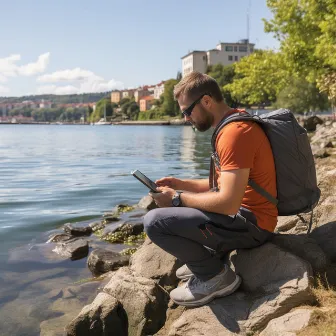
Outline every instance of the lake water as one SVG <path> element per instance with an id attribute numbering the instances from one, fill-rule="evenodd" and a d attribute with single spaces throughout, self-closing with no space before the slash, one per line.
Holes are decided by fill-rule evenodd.
<path id="1" fill-rule="evenodd" d="M 4 319 L 12 318 L 15 322 L 15 315 L 24 314 L 30 317 L 35 315 L 30 312 L 19 312 L 16 306 L 26 303 L 28 307 L 35 298 L 45 294 L 42 288 L 32 287 L 32 282 L 37 283 L 43 278 L 52 279 L 61 277 L 66 284 L 88 274 L 84 260 L 75 262 L 47 263 L 34 259 L 34 247 L 47 240 L 46 233 L 58 228 L 66 222 L 80 222 L 98 218 L 119 203 L 136 204 L 149 190 L 129 174 L 131 170 L 138 169 L 154 180 L 163 176 L 171 175 L 183 178 L 208 177 L 211 132 L 202 133 L 196 132 L 189 126 L 85 126 L 53 125 L 0 125 L 0 286 L 0 335 L 38 335 L 39 323 L 45 317 L 37 316 L 34 320 L 28 319 L 21 327 L 5 323 Z M 61 286 L 63 282 L 59 280 L 57 285 Z M 52 289 L 54 285 L 50 284 L 48 290 Z M 62 275 L 66 269 L 66 277 Z"/>

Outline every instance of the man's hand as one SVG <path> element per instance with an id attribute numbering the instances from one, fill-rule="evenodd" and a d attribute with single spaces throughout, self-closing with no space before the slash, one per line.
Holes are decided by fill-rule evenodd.
<path id="1" fill-rule="evenodd" d="M 158 190 L 162 192 L 158 193 L 149 193 L 150 196 L 152 196 L 155 202 L 160 208 L 167 207 L 172 207 L 172 199 L 174 195 L 177 192 L 173 189 L 168 187 L 159 187 Z"/>
<path id="2" fill-rule="evenodd" d="M 154 182 L 160 187 L 168 187 L 177 190 L 182 189 L 182 184 L 183 184 L 182 180 L 179 179 L 174 177 L 164 177 Z"/>

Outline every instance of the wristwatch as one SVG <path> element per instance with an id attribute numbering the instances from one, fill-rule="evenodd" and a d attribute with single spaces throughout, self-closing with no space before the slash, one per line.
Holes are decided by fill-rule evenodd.
<path id="1" fill-rule="evenodd" d="M 173 197 L 172 200 L 172 204 L 174 207 L 178 207 L 182 206 L 182 202 L 180 196 L 182 192 L 176 191 L 176 192 Z"/>

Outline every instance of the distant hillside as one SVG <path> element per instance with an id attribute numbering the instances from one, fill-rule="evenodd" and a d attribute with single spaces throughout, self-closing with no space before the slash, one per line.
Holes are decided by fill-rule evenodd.
<path id="1" fill-rule="evenodd" d="M 50 101 L 56 104 L 79 103 L 85 103 L 96 102 L 105 97 L 110 96 L 110 92 L 104 92 L 100 93 L 88 93 L 82 94 L 60 95 L 45 94 L 43 95 L 34 95 L 18 97 L 0 97 L 0 103 L 19 103 L 27 100 L 34 101 L 40 101 L 43 99 L 47 101 Z"/>

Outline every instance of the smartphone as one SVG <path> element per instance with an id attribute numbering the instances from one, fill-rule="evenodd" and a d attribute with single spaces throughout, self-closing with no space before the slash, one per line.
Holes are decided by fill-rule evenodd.
<path id="1" fill-rule="evenodd" d="M 131 174 L 146 186 L 153 192 L 155 193 L 159 193 L 160 191 L 157 190 L 157 185 L 151 180 L 143 174 L 138 170 L 135 170 L 131 172 Z"/>

